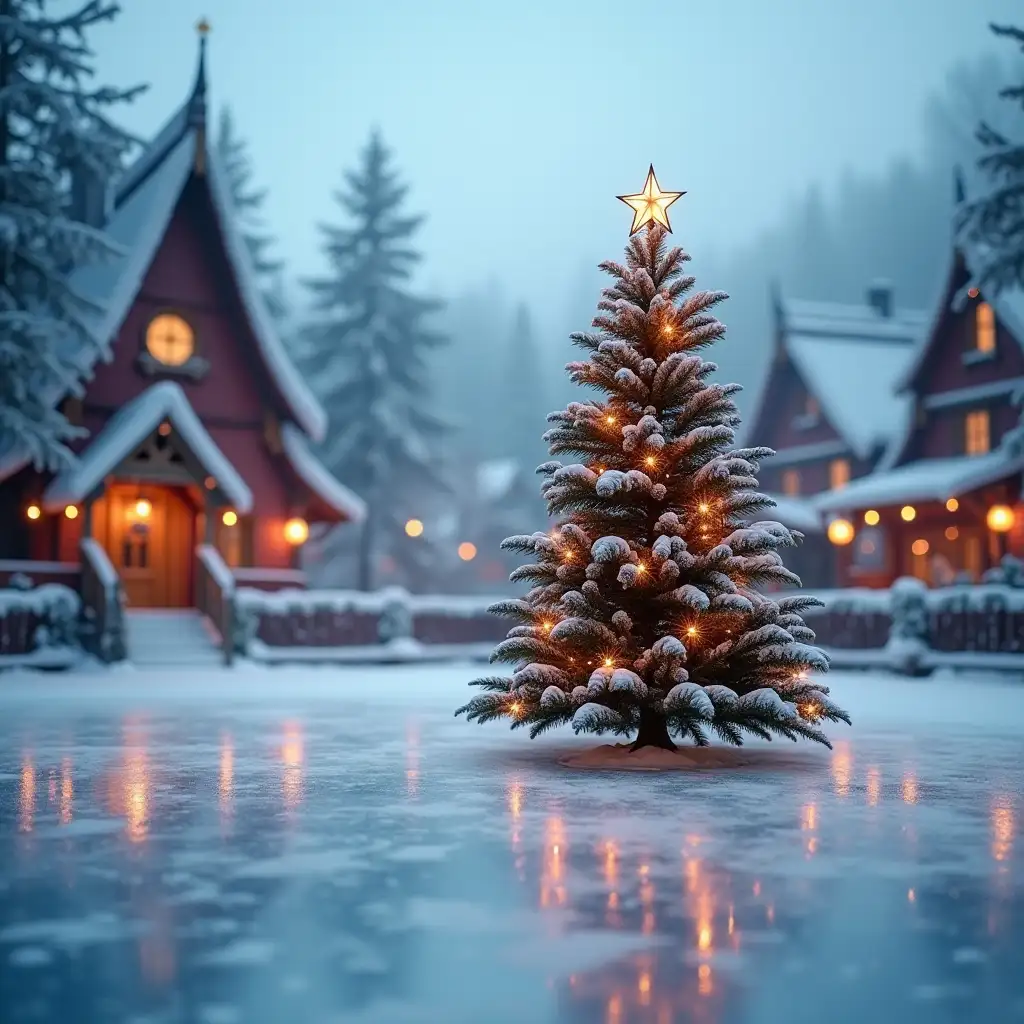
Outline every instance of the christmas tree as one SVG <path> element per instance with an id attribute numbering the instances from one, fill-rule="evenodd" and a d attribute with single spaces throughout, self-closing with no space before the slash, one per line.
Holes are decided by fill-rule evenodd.
<path id="1" fill-rule="evenodd" d="M 121 159 L 133 140 L 107 118 L 110 106 L 132 99 L 139 90 L 88 86 L 92 54 L 84 38 L 91 28 L 118 15 L 118 4 L 91 0 L 74 9 L 48 15 L 42 0 L 0 0 L 0 452 L 11 451 L 30 459 L 40 468 L 57 468 L 70 458 L 67 442 L 82 433 L 70 424 L 59 408 L 60 398 L 79 392 L 84 369 L 107 351 L 86 325 L 96 306 L 69 285 L 68 270 L 109 259 L 118 251 L 95 226 L 76 219 L 67 182 L 71 175 L 77 188 L 110 180 L 121 170 Z"/>
<path id="2" fill-rule="evenodd" d="M 672 750 L 682 738 L 706 746 L 712 733 L 737 746 L 747 732 L 770 740 L 773 734 L 830 745 L 819 723 L 849 719 L 811 674 L 826 672 L 828 661 L 800 613 L 820 603 L 810 596 L 770 597 L 762 589 L 801 582 L 783 564 L 779 551 L 803 538 L 777 522 L 751 522 L 773 502 L 756 491 L 758 463 L 774 454 L 768 448 L 733 448 L 739 417 L 732 397 L 740 387 L 707 380 L 717 367 L 700 356 L 726 329 L 710 311 L 727 296 L 721 292 L 692 290 L 695 279 L 684 272 L 688 254 L 667 246 L 668 208 L 682 193 L 662 193 L 651 168 L 643 193 L 620 197 L 635 210 L 625 264 L 601 264 L 615 282 L 604 291 L 592 332 L 572 336 L 590 358 L 567 365 L 573 382 L 604 393 L 604 400 L 576 402 L 547 418 L 555 425 L 545 436 L 551 453 L 581 460 L 540 465 L 547 508 L 558 524 L 552 532 L 508 538 L 502 546 L 535 556 L 511 575 L 533 585 L 524 598 L 494 604 L 491 611 L 519 622 L 492 654 L 492 660 L 515 665 L 514 675 L 480 678 L 472 684 L 485 690 L 456 711 L 473 721 L 509 720 L 512 728 L 529 726 L 532 737 L 565 722 L 579 732 L 635 735 L 633 750 L 648 746 Z"/>
<path id="3" fill-rule="evenodd" d="M 977 243 L 982 262 L 979 272 L 980 283 L 994 287 L 996 291 L 1024 286 L 1024 136 L 1013 140 L 987 122 L 982 122 L 976 135 L 984 150 L 978 166 L 988 177 L 992 186 L 987 195 L 964 208 L 961 224 L 968 238 Z M 997 36 L 1016 42 L 1024 53 L 1024 29 L 1010 26 L 991 25 L 992 30 Z M 1024 113 L 1024 82 L 1003 88 L 999 95 L 1019 106 Z"/>
<path id="4" fill-rule="evenodd" d="M 336 197 L 351 219 L 346 226 L 320 225 L 330 275 L 305 282 L 313 296 L 313 320 L 302 337 L 303 364 L 330 417 L 329 441 L 322 452 L 329 468 L 358 492 L 369 509 L 361 533 L 357 572 L 359 589 L 373 589 L 376 560 L 383 548 L 390 548 L 393 557 L 421 558 L 429 548 L 402 545 L 408 513 L 394 495 L 409 495 L 442 486 L 432 444 L 445 433 L 445 424 L 429 410 L 429 356 L 447 340 L 430 326 L 430 317 L 442 307 L 439 301 L 413 294 L 407 282 L 421 256 L 410 244 L 423 218 L 402 211 L 407 190 L 390 165 L 390 153 L 375 132 L 365 150 L 360 168 L 346 176 L 347 188 Z"/>

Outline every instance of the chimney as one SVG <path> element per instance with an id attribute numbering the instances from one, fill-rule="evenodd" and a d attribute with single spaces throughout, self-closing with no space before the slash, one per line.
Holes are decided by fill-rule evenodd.
<path id="1" fill-rule="evenodd" d="M 70 207 L 70 215 L 74 220 L 95 228 L 103 228 L 109 216 L 109 192 L 106 179 L 100 174 L 83 162 L 79 162 L 71 169 Z"/>
<path id="2" fill-rule="evenodd" d="M 867 303 L 880 317 L 888 319 L 893 315 L 893 292 L 891 283 L 883 280 L 878 280 L 871 283 L 867 290 Z"/>

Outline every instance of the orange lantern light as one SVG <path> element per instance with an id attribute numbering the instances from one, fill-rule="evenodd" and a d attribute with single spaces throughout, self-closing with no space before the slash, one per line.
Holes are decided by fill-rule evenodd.
<path id="1" fill-rule="evenodd" d="M 238 521 L 237 513 L 233 510 L 229 509 L 223 512 L 222 517 L 222 523 L 227 527 L 232 527 L 236 525 Z"/>
<path id="2" fill-rule="evenodd" d="M 74 505 L 67 505 L 64 510 L 65 517 L 69 520 L 73 520 L 77 518 L 79 514 L 79 509 Z"/>
<path id="3" fill-rule="evenodd" d="M 1015 513 L 1010 506 L 1003 504 L 996 504 L 989 509 L 986 518 L 986 522 L 989 529 L 997 533 L 1007 533 L 1013 528 L 1015 521 Z"/>
<path id="4" fill-rule="evenodd" d="M 287 520 L 284 526 L 284 535 L 286 542 L 293 546 L 298 546 L 304 544 L 308 538 L 309 534 L 309 528 L 307 522 L 303 519 L 299 517 L 294 517 Z"/>
<path id="5" fill-rule="evenodd" d="M 35 521 L 41 518 L 42 511 L 39 505 L 35 504 L 30 504 L 26 509 L 26 516 L 30 521 Z"/>
<path id="6" fill-rule="evenodd" d="M 840 518 L 831 521 L 828 526 L 827 535 L 830 542 L 837 546 L 845 546 L 853 541 L 855 532 L 852 523 L 848 520 Z"/>

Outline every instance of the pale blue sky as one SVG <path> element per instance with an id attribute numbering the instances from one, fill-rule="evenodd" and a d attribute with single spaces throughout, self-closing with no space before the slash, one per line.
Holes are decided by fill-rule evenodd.
<path id="1" fill-rule="evenodd" d="M 690 191 L 672 210 L 677 236 L 695 255 L 726 250 L 779 218 L 787 202 L 816 180 L 828 187 L 846 167 L 869 172 L 920 149 L 922 107 L 954 64 L 994 50 L 987 21 L 1020 19 L 1021 0 L 618 0 L 292 0 L 287 4 L 268 0 L 125 0 L 119 21 L 94 33 L 100 77 L 121 84 L 148 80 L 152 88 L 123 118 L 134 131 L 150 135 L 182 100 L 193 76 L 198 17 L 211 20 L 209 67 L 214 103 L 229 102 L 250 145 L 259 181 L 270 189 L 266 212 L 294 273 L 317 269 L 315 220 L 335 214 L 329 197 L 375 124 L 381 127 L 410 185 L 412 208 L 430 216 L 422 235 L 427 279 L 450 291 L 492 275 L 544 307 L 589 264 L 620 255 L 631 215 L 613 196 L 639 189 L 652 160 L 664 187 Z"/>

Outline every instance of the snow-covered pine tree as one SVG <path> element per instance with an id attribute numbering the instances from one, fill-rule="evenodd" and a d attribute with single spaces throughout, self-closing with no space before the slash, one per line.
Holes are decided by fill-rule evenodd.
<path id="1" fill-rule="evenodd" d="M 282 289 L 283 260 L 270 257 L 269 252 L 275 242 L 274 238 L 267 230 L 261 213 L 268 190 L 254 188 L 252 184 L 253 172 L 251 160 L 245 140 L 238 135 L 231 109 L 225 106 L 221 111 L 215 148 L 221 165 L 225 170 L 233 206 L 238 218 L 242 233 L 267 309 L 275 320 L 281 320 L 286 312 Z"/>
<path id="2" fill-rule="evenodd" d="M 335 196 L 350 218 L 349 226 L 320 225 L 330 275 L 304 282 L 311 292 L 313 316 L 303 338 L 304 366 L 329 415 L 328 441 L 322 452 L 329 467 L 366 501 L 368 513 L 362 528 L 357 576 L 360 589 L 373 589 L 375 560 L 385 547 L 395 558 L 420 556 L 403 544 L 406 509 L 394 497 L 441 487 L 433 446 L 447 427 L 430 409 L 429 355 L 447 340 L 430 326 L 429 319 L 443 306 L 439 300 L 415 295 L 407 284 L 421 256 L 410 243 L 423 218 L 402 212 L 407 189 L 390 166 L 391 154 L 375 131 L 363 152 L 359 169 L 346 174 L 347 187 Z"/>
<path id="3" fill-rule="evenodd" d="M 674 738 L 708 744 L 709 733 L 739 745 L 743 735 L 803 737 L 828 745 L 820 720 L 849 720 L 812 673 L 826 672 L 828 661 L 799 613 L 820 603 L 808 596 L 769 597 L 760 588 L 800 584 L 777 553 L 802 538 L 777 522 L 751 523 L 751 517 L 774 504 L 756 491 L 758 463 L 773 453 L 767 448 L 733 448 L 739 417 L 732 398 L 740 386 L 707 381 L 716 368 L 699 354 L 725 333 L 711 311 L 725 293 L 691 290 L 695 279 L 684 274 L 685 252 L 665 247 L 666 231 L 654 224 L 630 240 L 624 266 L 611 262 L 601 265 L 616 281 L 604 291 L 592 332 L 572 336 L 590 358 L 567 366 L 572 381 L 606 394 L 602 401 L 575 402 L 547 418 L 556 425 L 545 435 L 552 455 L 570 455 L 582 461 L 544 463 L 542 492 L 558 525 L 553 532 L 508 538 L 502 546 L 536 556 L 511 575 L 534 585 L 524 599 L 499 602 L 491 611 L 519 622 L 494 652 L 491 660 L 514 664 L 514 675 L 481 678 L 472 683 L 486 691 L 456 711 L 471 720 L 507 719 L 513 728 L 529 726 L 531 736 L 570 721 L 576 732 L 635 734 L 634 749 L 646 746 L 674 749 Z"/>
<path id="4" fill-rule="evenodd" d="M 107 118 L 109 107 L 134 98 L 142 87 L 123 90 L 85 85 L 92 72 L 86 32 L 120 13 L 117 3 L 90 0 L 75 10 L 48 14 L 46 0 L 0 0 L 0 451 L 20 451 L 41 468 L 57 468 L 69 459 L 68 441 L 79 434 L 59 409 L 59 399 L 80 390 L 83 370 L 103 349 L 85 323 L 96 307 L 68 284 L 69 269 L 110 258 L 116 251 L 99 230 L 73 219 L 69 212 L 69 176 L 73 171 L 101 181 L 115 176 L 132 139 Z"/>
<path id="5" fill-rule="evenodd" d="M 1018 122 L 1021 134 L 1014 140 L 984 120 L 978 128 L 977 137 L 984 151 L 977 164 L 991 182 L 991 189 L 986 195 L 965 208 L 961 224 L 968 239 L 979 244 L 982 263 L 979 275 L 982 284 L 991 286 L 997 291 L 1005 288 L 1024 287 L 1024 116 Z M 1024 53 L 1024 29 L 1010 26 L 991 25 L 994 35 L 1017 42 Z M 999 95 L 1019 106 L 1024 115 L 1024 81 L 1001 90 Z"/>

